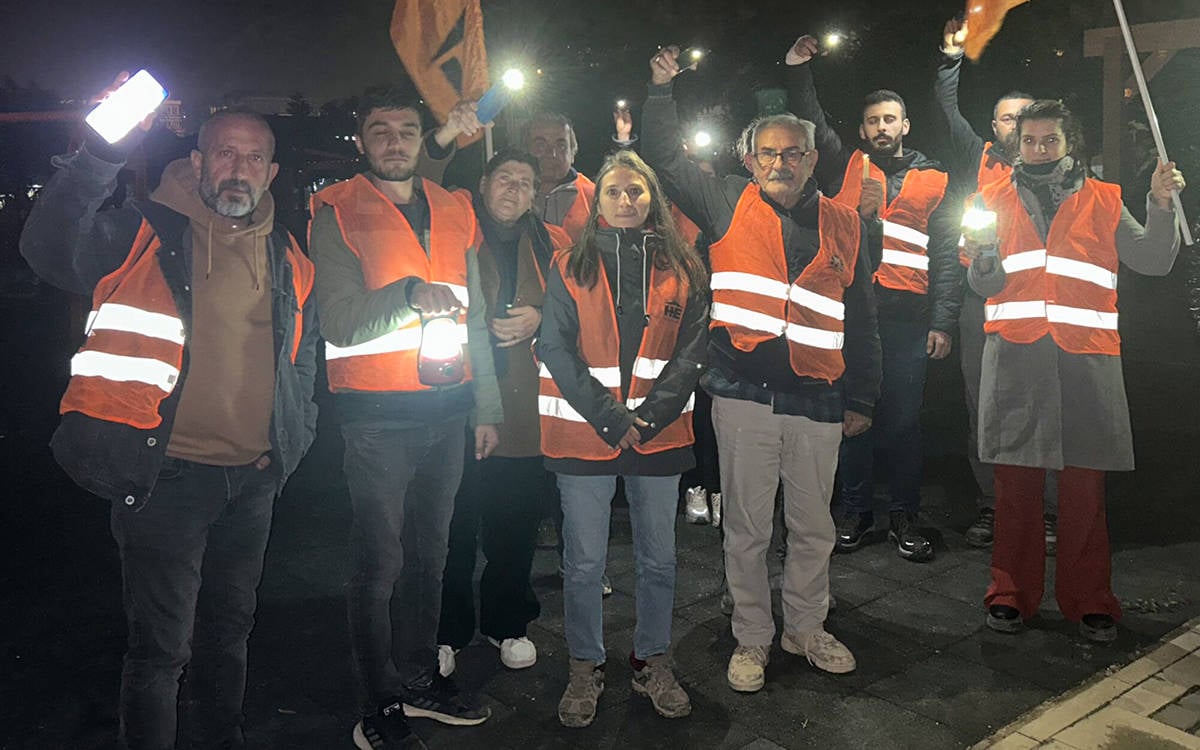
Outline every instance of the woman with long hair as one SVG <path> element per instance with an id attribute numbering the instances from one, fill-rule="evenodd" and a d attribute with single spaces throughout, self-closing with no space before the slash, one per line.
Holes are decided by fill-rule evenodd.
<path id="1" fill-rule="evenodd" d="M 634 692 L 649 697 L 657 713 L 671 719 L 689 714 L 692 706 L 668 665 L 675 580 L 675 519 L 681 473 L 694 466 L 692 421 L 693 392 L 704 367 L 708 313 L 706 274 L 701 260 L 679 233 L 655 173 L 632 151 L 620 151 L 608 158 L 600 170 L 591 215 L 575 247 L 557 254 L 549 274 L 537 353 L 540 363 L 539 410 L 546 467 L 557 474 L 563 511 L 565 632 L 570 656 L 569 683 L 557 709 L 564 726 L 585 727 L 593 721 L 605 673 L 601 579 L 606 565 L 611 507 L 618 475 L 623 478 L 632 527 L 636 572 L 636 625 L 630 658 Z"/>

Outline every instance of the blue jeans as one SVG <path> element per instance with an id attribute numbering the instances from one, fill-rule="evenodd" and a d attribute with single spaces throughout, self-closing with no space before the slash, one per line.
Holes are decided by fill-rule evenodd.
<path id="1" fill-rule="evenodd" d="M 844 439 L 840 450 L 838 471 L 844 513 L 871 513 L 874 482 L 874 463 L 877 458 L 890 472 L 890 492 L 889 511 L 918 512 L 920 505 L 920 488 L 923 454 L 920 418 L 928 356 L 926 350 L 929 327 L 922 323 L 889 321 L 880 319 L 878 324 L 882 353 L 883 378 L 880 398 L 875 407 L 872 426 L 861 435 Z"/>
<path id="2" fill-rule="evenodd" d="M 564 627 L 570 657 L 601 664 L 606 661 L 603 630 L 602 579 L 606 566 L 612 500 L 615 494 L 616 476 L 583 476 L 558 473 L 557 477 L 563 511 Z M 670 646 L 676 572 L 675 557 L 675 522 L 680 475 L 667 476 L 625 476 L 625 493 L 629 504 L 636 569 L 636 622 L 634 638 L 634 655 L 641 659 L 667 652 Z"/>
<path id="3" fill-rule="evenodd" d="M 240 748 L 247 661 L 247 641 L 255 620 L 256 599 L 279 481 L 275 472 L 252 466 L 218 467 L 167 457 L 148 503 L 137 512 L 114 501 L 109 525 L 119 548 L 129 648 L 124 658 L 119 709 L 120 721 L 118 746 L 132 750 L 166 750 L 177 746 L 177 702 L 180 676 L 186 665 L 195 705 L 194 738 L 198 746 L 215 746 L 225 740 Z M 179 746 L 192 746 L 189 738 L 178 738 Z"/>
<path id="4" fill-rule="evenodd" d="M 387 423 L 350 423 L 342 426 L 345 443 L 344 466 L 353 512 L 350 540 L 352 574 L 348 594 L 351 649 L 361 711 L 369 713 L 437 665 L 436 649 L 442 585 L 454 499 L 462 477 L 466 420 L 462 417 L 438 423 L 403 426 Z M 394 592 L 398 597 L 397 607 L 392 606 Z"/>

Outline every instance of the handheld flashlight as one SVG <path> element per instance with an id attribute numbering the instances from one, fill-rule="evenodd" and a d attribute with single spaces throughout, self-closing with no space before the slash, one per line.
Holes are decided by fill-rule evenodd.
<path id="1" fill-rule="evenodd" d="M 525 79 L 524 74 L 516 69 L 508 69 L 503 74 L 500 82 L 492 86 L 478 101 L 476 111 L 476 116 L 481 125 L 485 125 L 491 122 L 509 102 L 514 93 L 524 88 Z"/>
<path id="2" fill-rule="evenodd" d="M 994 246 L 997 239 L 997 216 L 996 212 L 976 207 L 969 207 L 964 213 L 961 225 L 966 238 L 983 245 L 992 247 L 992 255 L 995 251 Z"/>
<path id="3" fill-rule="evenodd" d="M 167 98 L 169 92 L 144 69 L 139 71 L 97 105 L 85 118 L 85 122 L 109 143 L 114 144 L 120 141 Z"/>

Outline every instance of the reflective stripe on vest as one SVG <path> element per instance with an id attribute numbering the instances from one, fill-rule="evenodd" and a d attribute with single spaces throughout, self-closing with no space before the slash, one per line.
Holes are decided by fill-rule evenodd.
<path id="1" fill-rule="evenodd" d="M 579 324 L 577 356 L 587 365 L 589 374 L 619 402 L 632 410 L 641 405 L 667 366 L 676 344 L 681 318 L 667 314 L 668 310 L 686 306 L 688 284 L 652 264 L 646 309 L 649 321 L 643 332 L 638 354 L 633 363 L 628 393 L 622 392 L 617 321 L 606 272 L 602 264 L 596 283 L 589 288 L 582 288 L 566 270 L 569 253 L 561 253 L 555 257 L 555 265 L 577 309 Z M 572 458 L 593 461 L 609 460 L 620 455 L 621 449 L 611 446 L 597 434 L 596 429 L 566 400 L 545 363 L 540 363 L 538 404 L 543 455 L 553 458 Z M 649 454 L 686 446 L 693 442 L 691 415 L 693 400 L 689 399 L 687 406 L 649 441 L 634 446 L 633 451 Z"/>
<path id="2" fill-rule="evenodd" d="M 1060 348 L 1071 353 L 1118 355 L 1120 351 L 1116 299 L 1118 257 L 1114 238 L 1121 214 L 1120 188 L 1088 178 L 1080 189 L 1063 201 L 1043 242 L 1010 180 L 991 183 L 980 195 L 989 208 L 997 212 L 1001 263 L 1007 276 L 1004 289 L 985 303 L 985 330 L 1015 343 L 1032 343 L 1049 333 Z"/>
<path id="3" fill-rule="evenodd" d="M 101 330 L 113 330 L 139 334 L 183 345 L 184 341 L 184 332 L 183 321 L 178 316 L 153 312 L 128 305 L 112 303 L 102 303 L 98 310 L 90 311 L 85 328 L 85 335 Z"/>
<path id="4" fill-rule="evenodd" d="M 71 377 L 95 377 L 117 382 L 139 382 L 153 386 L 167 394 L 171 393 L 178 380 L 179 369 L 155 358 L 117 355 L 99 351 L 80 351 L 71 358 Z"/>
<path id="5" fill-rule="evenodd" d="M 448 287 L 458 301 L 458 344 L 463 347 L 466 379 L 470 380 L 466 321 L 471 301 L 467 287 L 466 254 L 476 236 L 475 215 L 467 196 L 449 193 L 428 180 L 421 184 L 429 209 L 428 252 L 421 244 L 399 209 L 362 174 L 351 179 L 331 186 L 313 196 L 313 216 L 324 205 L 332 206 L 344 243 L 359 258 L 367 291 L 374 291 L 402 279 L 413 277 Z M 326 342 L 326 364 L 330 391 L 405 392 L 429 390 L 418 378 L 418 363 L 422 332 L 420 315 L 408 309 L 395 329 L 358 345 L 342 347 Z"/>

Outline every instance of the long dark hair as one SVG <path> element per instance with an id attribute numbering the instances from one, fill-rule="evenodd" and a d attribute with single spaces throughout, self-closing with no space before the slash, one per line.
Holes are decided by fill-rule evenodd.
<path id="1" fill-rule="evenodd" d="M 599 204 L 605 178 L 616 169 L 623 168 L 631 170 L 645 180 L 650 191 L 651 205 L 644 227 L 651 227 L 660 241 L 647 245 L 647 251 L 653 250 L 652 263 L 661 270 L 669 269 L 679 278 L 687 281 L 690 294 L 695 294 L 707 288 L 707 274 L 697 253 L 683 238 L 676 224 L 656 174 L 636 153 L 630 150 L 621 150 L 606 158 L 595 180 L 596 189 L 591 208 L 591 213 L 577 243 L 570 249 L 567 264 L 567 271 L 580 286 L 590 288 L 598 281 L 601 255 L 595 238 L 599 229 Z"/>

